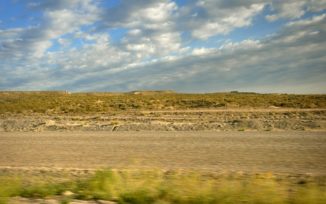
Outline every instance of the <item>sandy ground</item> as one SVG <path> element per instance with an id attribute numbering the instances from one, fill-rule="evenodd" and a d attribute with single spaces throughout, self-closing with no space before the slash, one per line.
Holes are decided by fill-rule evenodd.
<path id="1" fill-rule="evenodd" d="M 136 168 L 191 169 L 214 171 L 272 172 L 283 173 L 299 173 L 326 174 L 326 132 L 302 132 L 296 131 L 274 132 L 214 132 L 210 131 L 184 132 L 149 132 L 144 131 L 140 132 L 21 132 L 0 132 L 0 168 L 30 169 L 45 168 L 55 169 L 66 168 L 93 169 L 105 167 L 116 168 Z"/>

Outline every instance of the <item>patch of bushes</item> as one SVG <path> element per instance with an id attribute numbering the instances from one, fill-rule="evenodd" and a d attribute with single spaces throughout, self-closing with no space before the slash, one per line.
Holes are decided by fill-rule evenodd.
<path id="1" fill-rule="evenodd" d="M 31 113 L 50 114 L 73 114 L 96 113 L 103 113 L 113 111 L 145 110 L 170 109 L 205 109 L 231 107 L 248 108 L 267 108 L 273 106 L 285 108 L 326 108 L 326 95 L 300 95 L 278 94 L 233 93 L 190 94 L 185 94 L 169 92 L 153 92 L 156 94 L 144 94 L 122 93 L 118 94 L 108 93 L 74 93 L 70 94 L 63 92 L 0 92 L 0 114 L 9 113 L 16 113 L 27 114 Z"/>

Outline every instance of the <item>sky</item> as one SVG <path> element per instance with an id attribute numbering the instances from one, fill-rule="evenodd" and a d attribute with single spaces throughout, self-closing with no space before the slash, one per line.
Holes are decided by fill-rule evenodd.
<path id="1" fill-rule="evenodd" d="M 17 90 L 21 91 L 42 90 L 66 90 L 76 92 L 101 91 L 165 90 L 174 90 L 180 92 L 200 92 L 249 91 L 263 93 L 326 93 L 326 0 L 0 0 L 0 90 Z"/>

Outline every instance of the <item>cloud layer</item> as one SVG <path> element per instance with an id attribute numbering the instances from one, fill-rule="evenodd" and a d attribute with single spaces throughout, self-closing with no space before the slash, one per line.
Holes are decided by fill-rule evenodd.
<path id="1" fill-rule="evenodd" d="M 123 0 L 114 4 L 103 5 L 103 1 L 89 0 L 37 0 L 25 4 L 21 1 L 15 1 L 14 5 L 24 4 L 28 13 L 41 13 L 26 26 L 8 26 L 10 22 L 0 28 L 0 90 L 55 90 L 88 91 L 127 91 L 139 89 L 172 89 L 185 92 L 207 92 L 232 90 L 266 92 L 319 93 L 326 93 L 326 13 L 326 0 L 293 1 L 233 0 L 190 0 L 185 4 L 180 1 L 164 0 L 149 1 L 141 0 L 129 1 Z M 268 26 L 273 29 L 268 33 L 259 34 Z"/>

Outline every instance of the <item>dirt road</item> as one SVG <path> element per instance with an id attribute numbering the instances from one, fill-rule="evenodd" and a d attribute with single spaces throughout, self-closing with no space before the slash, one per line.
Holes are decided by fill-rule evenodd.
<path id="1" fill-rule="evenodd" d="M 70 168 L 93 169 L 101 167 L 124 168 L 169 168 L 196 169 L 214 171 L 230 171 L 263 172 L 270 171 L 282 173 L 301 173 L 326 174 L 326 132 L 235 132 L 206 132 L 201 132 L 40 132 L 36 133 L 28 132 L 0 132 L 0 167 L 27 168 L 38 168 L 42 167 L 59 168 Z"/>

